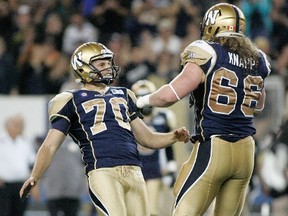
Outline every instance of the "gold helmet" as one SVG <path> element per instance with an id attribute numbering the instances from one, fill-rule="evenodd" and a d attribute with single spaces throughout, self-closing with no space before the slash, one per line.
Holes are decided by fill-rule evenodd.
<path id="1" fill-rule="evenodd" d="M 209 40 L 213 37 L 240 37 L 244 36 L 245 28 L 245 17 L 243 13 L 239 8 L 234 5 L 226 3 L 220 3 L 213 6 L 205 13 L 201 27 L 201 36 L 203 40 Z"/>
<path id="2" fill-rule="evenodd" d="M 119 67 L 115 65 L 114 60 L 114 53 L 107 48 L 107 47 L 100 43 L 92 42 L 88 42 L 83 44 L 76 49 L 72 55 L 71 60 L 71 69 L 76 80 L 83 83 L 99 83 L 112 84 L 113 80 L 117 78 L 119 70 Z M 106 59 L 111 60 L 112 66 L 103 70 L 99 70 L 92 65 L 92 61 L 99 59 Z M 103 77 L 101 72 L 108 69 L 112 72 L 107 75 L 108 76 Z"/>
<path id="3" fill-rule="evenodd" d="M 134 83 L 131 87 L 131 89 L 137 97 L 143 96 L 154 92 L 155 90 L 156 92 L 156 87 L 153 82 L 152 82 L 148 80 L 138 80 L 138 81 Z"/>

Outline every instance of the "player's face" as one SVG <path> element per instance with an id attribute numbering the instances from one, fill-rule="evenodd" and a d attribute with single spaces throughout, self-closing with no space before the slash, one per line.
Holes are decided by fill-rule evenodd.
<path id="1" fill-rule="evenodd" d="M 101 72 L 102 76 L 102 77 L 106 77 L 111 76 L 112 78 L 112 71 L 111 66 L 112 68 L 112 63 L 110 59 L 99 59 L 94 61 L 93 60 L 92 64 L 96 69 L 97 67 L 97 70 Z"/>

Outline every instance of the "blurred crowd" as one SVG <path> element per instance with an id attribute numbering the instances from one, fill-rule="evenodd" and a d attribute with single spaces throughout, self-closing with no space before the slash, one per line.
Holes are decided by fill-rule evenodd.
<path id="1" fill-rule="evenodd" d="M 69 62 L 70 56 L 75 48 L 84 42 L 91 41 L 97 41 L 106 44 L 116 55 L 116 62 L 122 69 L 117 84 L 130 88 L 135 81 L 141 79 L 148 79 L 154 82 L 157 87 L 170 81 L 180 70 L 180 52 L 191 42 L 200 38 L 200 24 L 205 11 L 212 5 L 220 1 L 213 0 L 209 1 L 181 0 L 52 0 L 48 1 L 40 0 L 1 0 L 0 5 L 0 72 L 0 94 L 15 94 L 26 95 L 53 94 L 58 93 L 64 83 L 70 81 L 69 69 Z M 286 79 L 288 60 L 288 8 L 286 0 L 231 0 L 226 2 L 238 5 L 243 11 L 246 17 L 246 33 L 269 57 L 273 66 L 272 73 L 282 76 Z"/>

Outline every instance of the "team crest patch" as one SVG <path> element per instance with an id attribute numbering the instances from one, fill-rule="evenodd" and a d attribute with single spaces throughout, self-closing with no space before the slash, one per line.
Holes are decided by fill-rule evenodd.
<path id="1" fill-rule="evenodd" d="M 119 94 L 124 95 L 124 94 L 123 90 L 119 89 L 113 89 L 110 91 L 114 94 Z"/>

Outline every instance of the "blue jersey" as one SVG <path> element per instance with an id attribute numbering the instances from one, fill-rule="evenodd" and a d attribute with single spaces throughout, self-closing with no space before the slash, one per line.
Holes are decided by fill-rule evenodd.
<path id="1" fill-rule="evenodd" d="M 110 87 L 102 94 L 96 91 L 86 90 L 77 90 L 64 92 L 56 96 L 50 101 L 49 112 L 49 118 L 52 127 L 65 133 L 70 135 L 79 146 L 81 150 L 83 160 L 86 166 L 86 173 L 93 169 L 104 167 L 111 167 L 121 165 L 132 165 L 141 166 L 137 145 L 130 127 L 130 121 L 134 120 L 138 115 L 137 108 L 135 104 L 136 97 L 131 91 L 125 88 L 117 87 Z"/>
<path id="2" fill-rule="evenodd" d="M 259 61 L 258 70 L 248 74 L 246 68 L 253 64 L 253 60 L 249 59 L 242 59 L 237 53 L 233 53 L 218 43 L 208 43 L 202 40 L 198 40 L 187 46 L 183 53 L 182 59 L 186 62 L 193 62 L 199 65 L 205 73 L 204 82 L 192 93 L 190 98 L 195 110 L 195 136 L 203 140 L 210 138 L 212 135 L 231 136 L 241 138 L 255 134 L 256 131 L 252 122 L 255 108 L 257 104 L 264 86 L 264 79 L 270 74 L 270 66 L 264 54 L 259 49 Z"/>

